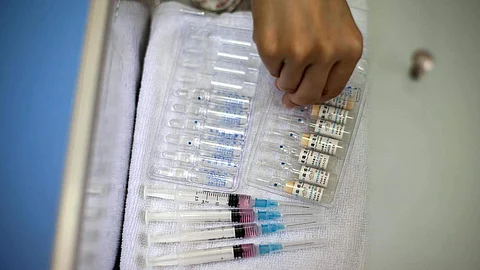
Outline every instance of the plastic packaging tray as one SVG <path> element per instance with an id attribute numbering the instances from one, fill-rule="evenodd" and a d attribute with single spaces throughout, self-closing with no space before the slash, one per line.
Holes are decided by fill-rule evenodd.
<path id="1" fill-rule="evenodd" d="M 230 191 L 238 189 L 244 153 L 244 146 L 248 136 L 248 129 L 261 61 L 251 40 L 251 31 L 243 29 L 215 25 L 207 22 L 201 25 L 187 24 L 181 34 L 181 41 L 166 92 L 158 105 L 155 117 L 158 126 L 151 151 L 148 175 L 150 179 L 206 189 Z"/>
<path id="2" fill-rule="evenodd" d="M 344 173 L 344 162 L 348 160 L 351 147 L 354 140 L 364 103 L 364 90 L 366 82 L 366 61 L 361 59 L 346 87 L 339 96 L 322 104 L 287 110 L 281 105 L 281 93 L 277 93 L 271 97 L 270 102 L 262 120 L 261 127 L 256 136 L 254 147 L 249 159 L 249 172 L 245 182 L 251 185 L 282 195 L 300 199 L 306 202 L 327 206 L 331 203 L 340 180 Z"/>

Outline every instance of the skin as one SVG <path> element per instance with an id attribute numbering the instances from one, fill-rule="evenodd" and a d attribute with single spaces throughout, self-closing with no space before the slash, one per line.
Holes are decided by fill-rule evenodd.
<path id="1" fill-rule="evenodd" d="M 289 109 L 299 105 L 317 104 L 322 103 L 340 94 L 348 81 L 363 51 L 363 38 L 355 23 L 345 0 L 251 0 L 254 23 L 254 40 L 257 46 L 261 58 L 270 74 L 277 78 L 275 83 L 277 88 L 285 93 L 282 99 L 283 105 Z"/>

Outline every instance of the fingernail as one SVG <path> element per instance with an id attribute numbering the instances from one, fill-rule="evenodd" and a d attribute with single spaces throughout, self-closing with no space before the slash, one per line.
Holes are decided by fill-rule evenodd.
<path id="1" fill-rule="evenodd" d="M 296 89 L 287 89 L 283 87 L 280 87 L 277 82 L 279 80 L 276 80 L 275 83 L 276 88 L 280 91 L 284 93 L 295 93 L 296 91 Z"/>
<path id="2" fill-rule="evenodd" d="M 283 92 L 283 91 L 278 85 L 278 80 L 279 79 L 275 80 L 274 84 L 277 89 Z"/>
<path id="3" fill-rule="evenodd" d="M 289 104 L 282 102 L 282 104 L 284 107 L 285 108 L 289 110 L 293 108 L 295 106 L 293 106 L 290 104 Z"/>

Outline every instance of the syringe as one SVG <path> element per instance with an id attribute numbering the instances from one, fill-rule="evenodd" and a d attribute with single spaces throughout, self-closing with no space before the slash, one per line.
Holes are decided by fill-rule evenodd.
<path id="1" fill-rule="evenodd" d="M 288 251 L 311 248 L 315 248 L 324 245 L 325 241 L 318 239 L 306 241 L 263 244 L 258 245 L 251 243 L 213 248 L 189 251 L 173 254 L 151 257 L 147 259 L 147 267 L 159 267 L 183 265 L 189 265 L 207 263 L 242 259 L 284 251 Z"/>
<path id="2" fill-rule="evenodd" d="M 217 169 L 195 168 L 190 169 L 178 168 L 166 167 L 161 165 L 155 164 L 151 170 L 152 175 L 159 177 L 167 177 L 190 182 L 211 186 L 231 188 L 233 185 L 234 180 L 234 176 L 231 172 L 221 171 Z"/>
<path id="3" fill-rule="evenodd" d="M 217 120 L 209 119 L 171 119 L 168 123 L 172 128 L 186 129 L 196 131 L 201 131 L 204 133 L 217 136 L 228 139 L 237 140 L 245 140 L 245 128 L 235 127 L 223 127 L 223 123 Z"/>
<path id="4" fill-rule="evenodd" d="M 175 200 L 179 202 L 200 204 L 213 205 L 222 207 L 241 208 L 249 208 L 258 207 L 262 208 L 269 207 L 284 207 L 311 208 L 311 206 L 301 203 L 271 200 L 269 199 L 255 198 L 249 195 L 244 194 L 224 193 L 199 190 L 175 189 L 177 190 L 167 189 L 155 188 L 144 186 L 144 198 L 151 197 L 171 200 Z"/>
<path id="5" fill-rule="evenodd" d="M 283 162 L 279 163 L 273 163 L 266 160 L 262 160 L 258 163 L 264 168 L 263 173 L 268 175 L 273 178 L 279 180 L 286 182 L 285 179 L 298 180 L 308 184 L 315 185 L 333 190 L 336 186 L 338 182 L 337 176 L 327 171 L 310 167 L 303 165 L 299 166 L 290 164 L 287 164 Z"/>
<path id="6" fill-rule="evenodd" d="M 215 90 L 209 91 L 205 90 L 193 89 L 191 90 L 181 89 L 176 91 L 176 95 L 181 98 L 185 98 L 189 99 L 193 102 L 200 104 L 209 104 L 211 103 L 225 106 L 233 109 L 246 110 L 250 109 L 250 100 L 248 97 L 230 93 L 231 92 L 227 92 Z"/>
<path id="7" fill-rule="evenodd" d="M 274 153 L 275 159 L 279 161 L 282 165 L 291 165 L 297 163 L 307 166 L 319 169 L 330 171 L 334 171 L 337 164 L 337 160 L 335 157 L 308 149 L 292 146 L 284 144 L 278 144 L 270 142 L 262 142 L 260 149 L 266 153 Z"/>
<path id="8" fill-rule="evenodd" d="M 230 156 L 224 156 L 220 154 L 204 151 L 200 151 L 193 153 L 189 152 L 175 151 L 164 151 L 161 153 L 161 157 L 166 159 L 184 162 L 193 164 L 198 166 L 199 165 L 209 167 L 216 167 L 234 169 L 238 168 L 239 164 L 238 158 Z"/>
<path id="9" fill-rule="evenodd" d="M 317 134 L 311 133 L 298 133 L 294 131 L 288 130 L 281 130 L 268 130 L 264 133 L 267 140 L 271 141 L 280 142 L 280 144 L 291 144 L 292 142 L 300 145 L 305 148 L 313 150 L 330 155 L 341 157 L 345 157 L 348 144 L 345 142 L 335 139 Z"/>
<path id="10" fill-rule="evenodd" d="M 202 136 L 186 134 L 168 134 L 165 138 L 166 142 L 181 146 L 186 146 L 198 148 L 200 150 L 208 151 L 220 154 L 224 156 L 236 157 L 240 156 L 242 152 L 241 141 L 229 140 L 222 140 L 218 138 L 213 138 L 206 136 Z"/>
<path id="11" fill-rule="evenodd" d="M 302 117 L 293 116 L 277 115 L 277 119 L 281 121 L 285 121 L 293 126 L 302 128 L 306 130 L 312 131 L 323 136 L 330 137 L 339 140 L 343 140 L 348 141 L 351 135 L 351 126 L 347 127 L 343 125 L 328 121 L 320 119 L 314 120 L 315 119 L 308 120 Z M 354 121 L 349 121 L 352 123 Z"/>
<path id="12" fill-rule="evenodd" d="M 212 240 L 251 238 L 255 238 L 264 235 L 283 231 L 296 230 L 310 229 L 319 227 L 321 223 L 315 220 L 310 221 L 279 223 L 269 223 L 265 224 L 259 223 L 249 223 L 216 227 L 210 227 L 210 228 L 185 231 L 178 234 L 156 235 L 148 235 L 148 244 L 161 243 L 190 242 Z"/>
<path id="13" fill-rule="evenodd" d="M 226 125 L 239 126 L 244 126 L 247 122 L 248 118 L 248 113 L 245 111 L 232 109 L 226 106 L 220 105 L 211 104 L 204 106 L 197 104 L 191 104 L 187 105 L 183 104 L 174 104 L 172 107 L 173 111 L 192 115 L 197 116 L 205 116 L 203 117 L 214 119 Z"/>
<path id="14" fill-rule="evenodd" d="M 257 221 L 263 221 L 274 220 L 287 217 L 293 218 L 308 219 L 318 218 L 320 213 L 317 211 L 310 211 L 286 212 L 274 210 L 264 210 L 242 209 L 236 208 L 234 209 L 218 209 L 196 210 L 188 211 L 166 212 L 157 212 L 145 211 L 145 220 L 147 224 L 150 222 L 173 222 L 177 221 L 190 222 L 223 222 L 246 223 Z"/>
<path id="15" fill-rule="evenodd" d="M 272 178 L 261 176 L 254 176 L 253 180 L 262 185 L 272 187 L 276 189 L 287 193 L 295 196 L 301 198 L 309 200 L 316 201 L 323 203 L 330 203 L 332 199 L 332 194 L 330 190 L 319 187 L 320 186 L 311 185 L 301 181 L 294 181 L 296 180 L 289 181 L 284 179 L 278 178 Z"/>

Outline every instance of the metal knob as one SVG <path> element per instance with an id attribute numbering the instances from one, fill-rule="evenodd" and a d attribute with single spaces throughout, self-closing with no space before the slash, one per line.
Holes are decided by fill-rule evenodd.
<path id="1" fill-rule="evenodd" d="M 434 68 L 434 58 L 432 54 L 427 50 L 423 49 L 419 49 L 414 52 L 412 56 L 412 65 L 410 71 L 410 75 L 413 80 L 418 80 L 422 78 L 423 76 Z"/>

